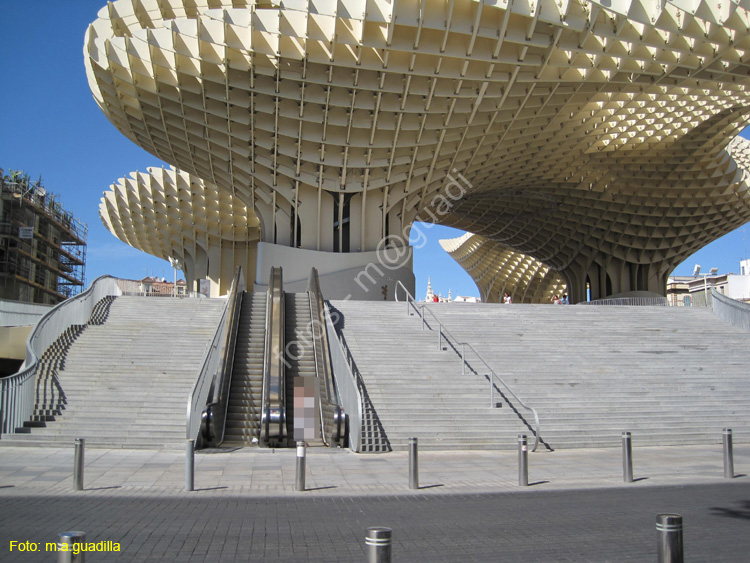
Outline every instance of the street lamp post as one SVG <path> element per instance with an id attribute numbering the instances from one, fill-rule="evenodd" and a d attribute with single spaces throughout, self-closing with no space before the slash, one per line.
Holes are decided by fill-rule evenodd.
<path id="1" fill-rule="evenodd" d="M 700 273 L 701 266 L 699 264 L 695 264 L 693 275 L 697 277 L 698 275 L 702 275 L 704 278 L 704 293 L 706 306 L 708 306 L 707 276 L 715 276 L 718 272 L 718 268 L 715 267 L 710 269 L 709 273 Z"/>

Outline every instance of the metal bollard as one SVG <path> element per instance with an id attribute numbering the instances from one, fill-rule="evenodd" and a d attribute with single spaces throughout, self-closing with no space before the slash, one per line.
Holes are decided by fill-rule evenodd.
<path id="1" fill-rule="evenodd" d="M 75 441 L 74 466 L 74 490 L 79 491 L 83 490 L 84 486 L 84 461 L 85 439 L 81 438 L 76 438 Z"/>
<path id="2" fill-rule="evenodd" d="M 657 541 L 658 551 L 658 563 L 683 563 L 683 535 L 682 516 L 677 514 L 658 514 L 656 518 L 656 526 L 658 537 Z"/>
<path id="3" fill-rule="evenodd" d="M 632 441 L 630 432 L 622 432 L 622 448 L 623 470 L 623 481 L 629 483 L 633 482 L 632 452 Z"/>
<path id="4" fill-rule="evenodd" d="M 518 436 L 518 480 L 519 486 L 528 486 L 528 457 L 527 436 L 523 434 Z"/>
<path id="5" fill-rule="evenodd" d="M 76 553 L 73 546 L 75 544 L 86 544 L 86 533 L 81 531 L 69 531 L 58 534 L 58 543 L 57 547 L 58 557 L 58 563 L 84 563 L 85 559 L 85 551 L 80 551 Z"/>
<path id="6" fill-rule="evenodd" d="M 305 491 L 306 458 L 306 445 L 304 441 L 297 441 L 296 444 L 297 451 L 296 464 L 296 491 Z"/>
<path id="7" fill-rule="evenodd" d="M 734 478 L 733 450 L 732 437 L 732 429 L 725 428 L 723 431 L 723 449 L 724 471 L 724 478 Z"/>
<path id="8" fill-rule="evenodd" d="M 366 530 L 366 544 L 368 547 L 368 563 L 391 563 L 392 529 L 384 527 L 373 527 Z"/>
<path id="9" fill-rule="evenodd" d="M 189 439 L 186 441 L 185 476 L 185 491 L 194 491 L 194 439 Z"/>
<path id="10" fill-rule="evenodd" d="M 419 489 L 418 468 L 418 441 L 417 437 L 409 437 L 409 489 Z"/>

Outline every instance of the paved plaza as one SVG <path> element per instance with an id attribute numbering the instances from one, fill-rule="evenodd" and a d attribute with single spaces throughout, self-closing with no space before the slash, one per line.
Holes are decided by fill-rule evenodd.
<path id="1" fill-rule="evenodd" d="M 723 478 L 722 445 L 666 448 L 638 447 L 634 436 L 634 483 L 623 483 L 620 447 L 533 453 L 529 455 L 529 487 L 519 487 L 516 451 L 419 452 L 419 490 L 408 489 L 408 452 L 360 455 L 341 450 L 307 448 L 306 492 L 295 492 L 295 450 L 244 449 L 228 452 L 217 450 L 196 454 L 195 492 L 184 492 L 184 453 L 176 451 L 87 449 L 85 456 L 85 491 L 73 491 L 73 448 L 0 447 L 0 561 L 55 561 L 56 555 L 44 552 L 45 542 L 54 542 L 61 531 L 85 530 L 88 542 L 117 541 L 120 552 L 87 553 L 87 561 L 357 561 L 366 559 L 365 529 L 374 525 L 393 528 L 393 561 L 656 561 L 655 515 L 672 511 L 684 515 L 686 561 L 746 561 L 750 546 L 747 524 L 750 517 L 750 480 L 744 473 L 750 465 L 750 446 L 735 445 L 735 479 Z M 39 543 L 39 552 L 10 552 L 10 541 Z"/>

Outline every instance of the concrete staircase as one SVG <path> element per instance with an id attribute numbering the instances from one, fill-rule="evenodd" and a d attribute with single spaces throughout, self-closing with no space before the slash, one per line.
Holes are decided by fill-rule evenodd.
<path id="1" fill-rule="evenodd" d="M 79 337 L 88 326 L 100 325 L 105 322 L 109 314 L 109 310 L 114 297 L 109 295 L 101 300 L 95 305 L 89 320 L 85 325 L 71 325 L 52 343 L 39 359 L 36 377 L 36 386 L 35 393 L 36 399 L 34 413 L 31 420 L 24 423 L 24 428 L 45 427 L 47 422 L 55 421 L 56 417 L 61 415 L 67 402 L 64 392 L 59 383 L 58 374 L 64 367 L 67 354 L 74 341 Z"/>
<path id="2" fill-rule="evenodd" d="M 374 445 L 371 451 L 406 450 L 410 436 L 418 436 L 420 449 L 483 448 L 497 447 L 504 440 L 514 439 L 523 426 L 511 409 L 489 408 L 489 383 L 474 374 L 461 379 L 461 364 L 453 352 L 438 352 L 436 334 L 429 331 L 422 332 L 417 321 L 406 316 L 404 303 L 333 301 L 332 305 L 343 315 L 343 331 L 357 366 L 364 379 L 369 405 L 369 419 L 362 442 Z"/>
<path id="3" fill-rule="evenodd" d="M 720 443 L 722 427 L 733 427 L 735 442 L 750 442 L 750 335 L 723 323 L 709 310 L 696 308 L 462 304 L 428 304 L 456 339 L 470 342 L 525 403 L 536 408 L 541 418 L 542 439 L 552 448 L 619 446 L 622 431 L 632 431 L 634 444 L 665 445 Z M 515 448 L 517 433 L 533 434 L 507 403 L 495 395 L 502 408 L 489 408 L 489 384 L 480 363 L 470 356 L 466 377 L 461 377 L 461 360 L 453 349 L 437 351 L 437 332 L 421 329 L 418 316 L 407 316 L 404 303 L 333 302 L 343 315 L 343 331 L 365 383 L 370 400 L 392 449 L 405 449 L 409 436 L 418 436 L 421 448 Z"/>
<path id="4" fill-rule="evenodd" d="M 67 402 L 61 416 L 41 428 L 33 428 L 29 434 L 4 435 L 2 441 L 8 445 L 73 444 L 75 438 L 85 438 L 87 445 L 98 447 L 165 447 L 184 448 L 186 404 L 219 321 L 224 304 L 224 300 L 151 298 L 123 296 L 115 299 L 110 306 L 108 319 L 101 325 L 87 327 L 70 346 L 57 376 Z"/>
<path id="5" fill-rule="evenodd" d="M 234 446 L 257 445 L 259 437 L 260 421 L 262 405 L 262 383 L 266 302 L 267 296 L 266 292 L 246 292 L 243 297 L 232 375 L 223 446 Z"/>

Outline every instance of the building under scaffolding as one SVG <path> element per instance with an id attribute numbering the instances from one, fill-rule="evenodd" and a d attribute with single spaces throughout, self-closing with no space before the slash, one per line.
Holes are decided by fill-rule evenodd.
<path id="1" fill-rule="evenodd" d="M 64 210 L 54 194 L 47 193 L 40 180 L 35 182 L 30 181 L 28 175 L 15 170 L 6 175 L 0 168 L 0 299 L 5 299 L 36 303 L 55 304 L 80 292 L 84 285 L 87 226 L 74 218 L 70 212 Z"/>

